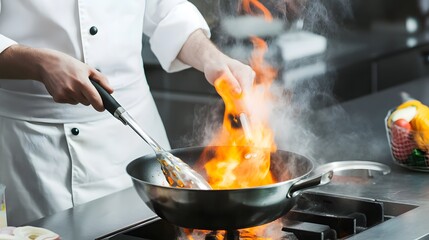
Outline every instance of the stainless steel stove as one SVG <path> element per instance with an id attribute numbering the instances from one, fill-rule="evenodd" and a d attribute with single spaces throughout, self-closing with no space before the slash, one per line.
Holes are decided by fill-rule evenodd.
<path id="1" fill-rule="evenodd" d="M 244 230 L 221 231 L 217 232 L 213 231 L 207 231 L 197 234 L 190 234 L 191 237 L 187 237 L 186 230 L 177 227 L 159 218 L 152 218 L 135 225 L 121 230 L 103 238 L 111 240 L 135 240 L 139 239 L 152 240 L 176 239 L 203 240 L 214 240 L 223 239 L 227 240 L 252 239 L 263 239 L 280 240 L 287 239 L 310 240 L 314 239 L 325 240 L 347 239 L 351 237 L 358 237 L 359 234 L 375 226 L 383 224 L 388 224 L 391 219 L 418 207 L 415 205 L 383 201 L 374 199 L 350 197 L 332 194 L 317 192 L 305 192 L 299 196 L 296 206 L 286 215 L 275 222 L 282 224 L 276 231 L 272 229 L 269 235 L 252 235 Z"/>
<path id="2" fill-rule="evenodd" d="M 282 227 L 293 233 L 289 228 L 306 229 L 307 225 L 319 226 L 310 231 L 304 230 L 304 234 L 315 234 L 317 238 L 321 235 L 339 239 L 366 240 L 370 239 L 409 240 L 429 239 L 429 173 L 413 171 L 393 164 L 386 136 L 384 121 L 387 111 L 402 102 L 400 93 L 405 91 L 429 106 L 429 78 L 406 84 L 372 95 L 342 104 L 343 109 L 349 114 L 348 121 L 334 122 L 337 126 L 346 125 L 366 126 L 359 129 L 363 136 L 344 147 L 343 154 L 334 155 L 332 151 L 344 145 L 345 138 L 332 138 L 337 142 L 324 150 L 325 158 L 331 161 L 344 160 L 369 160 L 387 164 L 391 169 L 391 173 L 381 176 L 362 177 L 362 174 L 336 173 L 331 183 L 302 193 L 300 200 L 295 209 L 297 213 L 289 213 L 293 219 L 282 222 Z M 29 225 L 46 228 L 59 234 L 63 240 L 90 239 L 163 239 L 172 240 L 177 239 L 177 228 L 159 219 L 141 200 L 134 189 L 130 188 L 66 210 L 27 224 Z M 311 208 L 316 208 L 317 221 L 295 219 L 304 215 Z M 363 208 L 369 208 L 374 210 L 362 210 L 354 204 L 355 200 L 364 201 Z M 337 230 L 338 225 L 346 226 L 348 233 Z M 319 219 L 330 218 L 335 221 L 319 223 Z M 321 199 L 321 204 L 306 204 L 307 200 L 319 202 Z M 363 155 L 350 150 L 351 146 L 357 148 Z M 357 131 L 351 131 L 343 134 L 352 134 Z M 236 236 L 234 231 L 228 235 Z M 319 205 L 327 209 L 320 210 Z M 352 230 L 348 229 L 350 225 L 354 226 Z M 295 239 L 287 234 L 289 239 Z M 342 129 L 337 127 L 337 131 Z M 336 222 L 341 220 L 341 224 Z"/>

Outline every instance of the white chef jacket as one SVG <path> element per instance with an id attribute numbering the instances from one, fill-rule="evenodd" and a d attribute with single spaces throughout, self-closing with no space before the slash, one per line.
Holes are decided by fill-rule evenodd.
<path id="1" fill-rule="evenodd" d="M 106 112 L 100 113 L 87 106 L 55 103 L 42 83 L 32 80 L 13 80 L 1 79 L 0 84 L 0 182 L 6 185 L 6 200 L 9 225 L 23 224 L 29 221 L 130 186 L 131 182 L 125 171 L 125 166 L 134 158 L 152 152 L 137 135 Z M 114 90 L 113 95 L 123 107 L 129 111 L 149 134 L 167 149 L 169 144 L 160 118 L 145 78 L 141 56 L 142 36 L 143 32 L 150 37 L 151 48 L 166 71 L 176 71 L 189 67 L 177 59 L 177 55 L 190 33 L 200 28 L 209 36 L 209 29 L 203 17 L 193 5 L 185 0 L 64 0 L 60 1 L 44 0 L 0 0 L 0 52 L 15 43 L 37 48 L 50 48 L 66 53 L 98 69 L 105 74 Z"/>

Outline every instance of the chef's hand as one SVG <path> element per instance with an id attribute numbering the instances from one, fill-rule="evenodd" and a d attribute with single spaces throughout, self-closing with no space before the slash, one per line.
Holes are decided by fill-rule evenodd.
<path id="1" fill-rule="evenodd" d="M 214 59 L 205 63 L 205 66 L 203 71 L 207 80 L 213 85 L 215 81 L 221 77 L 227 81 L 228 81 L 234 91 L 238 94 L 245 92 L 250 90 L 254 83 L 255 73 L 251 67 L 240 62 L 240 61 L 224 56 L 217 59 Z"/>
<path id="2" fill-rule="evenodd" d="M 90 83 L 89 78 L 94 79 L 110 93 L 114 92 L 112 88 L 109 84 L 106 77 L 95 69 L 80 61 L 66 54 L 54 50 L 33 48 L 27 47 L 20 45 L 12 45 L 0 54 L 0 78 L 21 79 L 32 79 L 37 80 L 43 83 L 48 91 L 52 96 L 55 102 L 62 103 L 92 105 L 98 111 L 103 111 L 104 107 L 100 96 L 94 86 Z"/>
<path id="3" fill-rule="evenodd" d="M 203 72 L 208 82 L 214 85 L 214 82 L 221 77 L 227 80 L 236 93 L 240 93 L 243 91 L 248 91 L 253 86 L 255 75 L 255 73 L 250 66 L 244 64 L 237 60 L 231 58 L 222 53 L 205 35 L 202 30 L 197 30 L 191 34 L 179 53 L 178 58 L 182 61 Z"/>

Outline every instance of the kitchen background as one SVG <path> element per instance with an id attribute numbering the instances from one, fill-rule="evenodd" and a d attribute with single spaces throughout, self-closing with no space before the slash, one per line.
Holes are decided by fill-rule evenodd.
<path id="1" fill-rule="evenodd" d="M 247 36 L 251 33 L 262 37 L 270 45 L 265 59 L 280 70 L 273 89 L 284 101 L 270 119 L 275 127 L 273 132 L 282 139 L 276 142 L 278 149 L 299 153 L 312 159 L 318 167 L 322 163 L 341 166 L 353 160 L 362 160 L 386 164 L 391 170 L 390 174 L 382 175 L 376 171 L 344 171 L 337 169 L 331 183 L 302 193 L 297 197 L 295 207 L 281 218 L 281 231 L 267 232 L 266 238 L 278 233 L 284 239 L 416 239 L 420 240 L 429 239 L 428 227 L 429 217 L 429 188 L 427 177 L 428 165 L 428 156 L 417 149 L 407 158 L 413 165 L 405 165 L 419 171 L 413 171 L 394 164 L 386 134 L 384 119 L 389 109 L 397 106 L 401 101 L 401 92 L 405 91 L 425 103 L 429 103 L 429 83 L 427 75 L 429 70 L 429 26 L 426 19 L 429 6 L 429 0 L 259 0 L 269 7 L 275 18 L 270 25 L 253 18 L 244 18 L 236 12 L 236 0 L 191 0 L 202 12 L 212 28 L 212 38 L 218 47 L 233 57 L 246 61 L 252 48 Z M 148 197 L 139 198 L 132 187 L 32 222 L 27 225 L 45 228 L 58 233 L 62 239 L 178 239 L 178 228 L 156 216 L 147 206 L 158 206 L 144 203 Z M 201 130 L 214 130 L 222 116 L 222 101 L 200 72 L 190 69 L 176 73 L 167 73 L 162 70 L 145 39 L 143 53 L 148 80 L 167 130 L 173 148 L 187 146 L 204 145 L 199 141 L 208 133 Z M 172 197 L 169 202 L 168 191 L 160 191 L 163 195 L 160 200 L 167 204 L 167 213 L 158 216 L 187 217 L 206 223 L 212 217 L 198 206 L 187 213 L 181 207 L 192 198 L 184 197 Z M 224 200 L 210 194 L 215 202 L 199 201 L 217 210 L 217 206 L 235 202 L 238 210 L 226 214 L 232 219 L 240 219 L 242 206 L 257 210 L 255 216 L 260 216 L 259 211 L 273 211 L 259 208 L 259 202 L 226 196 Z M 259 188 L 249 189 L 252 195 L 265 196 L 270 204 L 279 193 L 283 198 L 290 189 L 288 185 L 276 184 L 271 186 L 288 186 L 284 191 L 278 190 L 260 195 Z M 238 239 L 238 231 L 229 229 L 226 239 Z M 218 231 L 210 232 L 196 239 L 214 239 Z M 407 131 L 398 146 L 405 138 L 407 147 L 410 139 Z M 284 211 L 276 207 L 274 211 Z"/>
<path id="2" fill-rule="evenodd" d="M 271 25 L 261 25 L 254 19 L 244 19 L 237 11 L 237 2 L 233 0 L 191 0 L 203 14 L 212 29 L 212 39 L 219 48 L 229 55 L 246 62 L 252 47 L 245 36 L 249 34 L 258 34 L 268 42 L 269 49 L 265 59 L 280 70 L 276 85 L 297 92 L 306 99 L 308 108 L 317 110 L 382 90 L 409 81 L 418 79 L 429 73 L 429 0 L 271 0 L 261 1 L 273 12 L 274 20 Z M 196 70 L 190 69 L 175 73 L 163 72 L 145 37 L 142 54 L 145 62 L 145 71 L 173 148 L 194 145 L 200 141 L 199 136 L 204 135 L 203 128 L 217 116 L 222 116 L 221 100 L 212 86 L 204 80 L 204 75 Z"/>

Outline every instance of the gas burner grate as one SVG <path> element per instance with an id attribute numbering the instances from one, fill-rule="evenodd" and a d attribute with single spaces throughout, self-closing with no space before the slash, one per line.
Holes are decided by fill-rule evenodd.
<path id="1" fill-rule="evenodd" d="M 337 235 L 335 231 L 328 226 L 324 225 L 306 222 L 292 221 L 288 221 L 286 226 L 284 226 L 282 230 L 288 232 L 292 234 L 298 239 L 337 239 Z"/>
<path id="2" fill-rule="evenodd" d="M 283 230 L 294 234 L 299 239 L 331 239 L 344 238 L 353 235 L 378 224 L 384 222 L 384 212 L 383 203 L 375 200 L 367 199 L 358 199 L 345 197 L 341 197 L 319 193 L 303 193 L 298 200 L 296 205 L 284 218 L 284 225 Z"/>
<path id="3" fill-rule="evenodd" d="M 328 240 L 345 239 L 354 236 L 367 229 L 382 223 L 387 220 L 397 216 L 416 207 L 415 206 L 389 202 L 383 202 L 372 199 L 358 198 L 306 191 L 298 197 L 294 208 L 281 218 L 282 228 L 276 233 L 277 237 L 271 238 L 273 236 L 261 236 L 259 239 L 269 238 L 275 240 L 310 240 L 314 239 L 321 240 Z M 119 230 L 107 236 L 98 239 L 117 240 L 158 240 L 171 239 L 217 240 L 216 231 L 208 232 L 193 238 L 183 237 L 183 231 L 179 228 L 159 218 L 154 218 L 123 230 Z M 240 237 L 240 231 L 230 231 L 223 234 L 223 240 L 231 240 L 250 239 L 247 237 Z"/>

